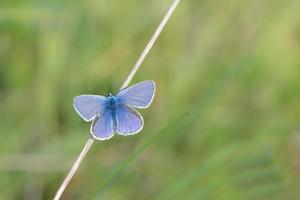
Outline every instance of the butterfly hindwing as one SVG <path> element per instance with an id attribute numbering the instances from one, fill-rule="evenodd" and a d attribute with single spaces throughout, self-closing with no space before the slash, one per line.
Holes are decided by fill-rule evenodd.
<path id="1" fill-rule="evenodd" d="M 98 95 L 82 95 L 75 97 L 73 100 L 73 105 L 76 111 L 85 121 L 89 121 L 93 120 L 96 116 L 97 114 L 101 114 L 102 113 L 104 108 L 104 104 L 106 97 Z"/>
<path id="2" fill-rule="evenodd" d="M 115 132 L 122 135 L 132 135 L 138 133 L 143 127 L 144 122 L 142 116 L 136 111 L 132 108 L 128 106 L 124 105 L 120 106 L 115 110 Z"/>
<path id="3" fill-rule="evenodd" d="M 148 107 L 151 103 L 154 97 L 155 91 L 155 85 L 154 81 L 148 80 L 149 81 L 144 81 L 122 90 L 116 95 L 119 100 L 124 104 L 137 108 L 143 109 Z"/>
<path id="4" fill-rule="evenodd" d="M 92 124 L 91 129 L 91 133 L 94 138 L 100 140 L 107 140 L 114 136 L 114 129 L 113 131 L 114 124 L 112 114 L 110 110 L 104 110 L 101 116 L 96 117 Z"/>

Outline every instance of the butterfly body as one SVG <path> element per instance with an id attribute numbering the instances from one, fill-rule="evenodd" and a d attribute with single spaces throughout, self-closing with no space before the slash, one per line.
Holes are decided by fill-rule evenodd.
<path id="1" fill-rule="evenodd" d="M 79 115 L 86 121 L 92 121 L 91 132 L 92 136 L 96 139 L 101 140 L 106 140 L 111 138 L 116 133 L 127 136 L 128 135 L 132 135 L 138 133 L 143 127 L 144 122 L 142 116 L 134 108 L 144 109 L 148 107 L 151 103 L 154 97 L 155 91 L 155 85 L 154 81 L 145 81 L 120 91 L 115 95 L 110 94 L 106 97 L 99 95 L 81 95 L 74 98 L 73 106 Z"/>
<path id="2" fill-rule="evenodd" d="M 107 110 L 107 112 L 110 112 L 112 116 L 114 129 L 115 129 L 116 125 L 116 111 L 120 106 L 124 106 L 121 102 L 117 97 L 112 95 L 113 94 L 109 94 L 106 98 L 105 103 L 104 101 L 105 107 Z"/>

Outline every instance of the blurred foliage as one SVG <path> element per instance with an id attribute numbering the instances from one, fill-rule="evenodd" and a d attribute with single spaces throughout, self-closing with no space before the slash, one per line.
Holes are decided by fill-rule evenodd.
<path id="1" fill-rule="evenodd" d="M 62 199 L 112 199 L 116 200 L 139 199 L 214 199 L 225 200 L 254 199 L 263 200 L 300 199 L 299 187 L 300 183 L 300 102 L 300 0 L 278 0 L 253 1 L 223 0 L 217 2 L 205 0 L 182 1 L 163 33 L 134 79 L 133 83 L 152 78 L 157 84 L 157 94 L 152 106 L 142 113 L 145 119 L 145 129 L 137 136 L 128 137 L 116 136 L 109 141 L 95 143 Z M 39 1 L 1 0 L 0 9 L 0 129 L 0 199 L 51 199 L 65 175 L 89 136 L 89 124 L 80 119 L 73 109 L 72 100 L 74 96 L 85 93 L 102 94 L 117 90 L 129 71 L 164 14 L 171 1 L 141 1 L 135 0 Z M 109 180 L 103 187 L 99 188 L 104 180 Z M 185 113 L 190 113 L 177 122 Z"/>

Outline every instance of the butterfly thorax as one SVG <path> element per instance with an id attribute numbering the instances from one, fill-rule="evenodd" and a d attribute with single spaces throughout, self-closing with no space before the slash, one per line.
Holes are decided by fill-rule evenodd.
<path id="1" fill-rule="evenodd" d="M 112 111 L 114 111 L 116 108 L 117 107 L 121 104 L 120 103 L 117 97 L 115 96 L 109 95 L 109 97 L 108 95 L 105 103 L 106 107 L 106 108 Z"/>

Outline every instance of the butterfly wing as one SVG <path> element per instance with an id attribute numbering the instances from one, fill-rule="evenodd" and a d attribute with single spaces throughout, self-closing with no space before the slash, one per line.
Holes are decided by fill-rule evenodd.
<path id="1" fill-rule="evenodd" d="M 105 109 L 102 114 L 103 115 L 98 116 L 93 122 L 91 126 L 91 133 L 94 138 L 100 140 L 107 140 L 114 136 L 114 132 L 113 128 L 114 126 L 113 119 L 111 111 Z"/>
<path id="2" fill-rule="evenodd" d="M 94 119 L 97 115 L 102 113 L 104 109 L 104 104 L 106 97 L 98 95 L 82 95 L 75 97 L 73 100 L 73 104 L 74 108 L 79 115 L 86 121 L 90 121 Z"/>
<path id="3" fill-rule="evenodd" d="M 136 108 L 140 108 L 143 109 L 149 107 L 154 97 L 155 91 L 155 82 L 150 80 L 146 81 L 144 81 L 139 83 L 120 91 L 116 96 L 122 103 Z"/>
<path id="4" fill-rule="evenodd" d="M 138 133 L 143 127 L 144 122 L 142 116 L 136 111 L 128 106 L 124 105 L 120 106 L 115 110 L 115 121 L 116 125 L 115 128 L 115 132 L 117 132 L 119 134 L 127 136 L 128 135 L 132 135 Z"/>

